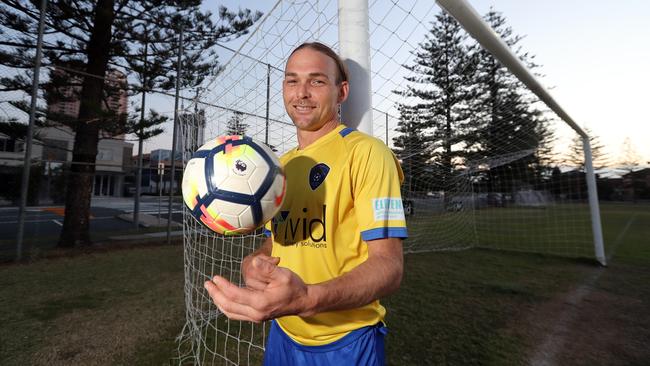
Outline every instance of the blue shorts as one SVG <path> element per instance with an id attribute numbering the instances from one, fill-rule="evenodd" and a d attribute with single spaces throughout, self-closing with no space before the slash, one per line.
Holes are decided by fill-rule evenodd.
<path id="1" fill-rule="evenodd" d="M 384 357 L 384 339 L 388 329 L 381 322 L 374 326 L 364 327 L 353 331 L 337 341 L 321 346 L 307 346 L 299 344 L 292 339 L 277 325 L 276 321 L 272 321 L 266 344 L 264 358 L 264 366 L 279 366 L 302 365 L 316 366 L 335 365 L 383 366 L 385 362 Z"/>

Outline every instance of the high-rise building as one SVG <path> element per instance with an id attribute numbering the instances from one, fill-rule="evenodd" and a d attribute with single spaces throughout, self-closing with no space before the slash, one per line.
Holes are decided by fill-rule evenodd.
<path id="1" fill-rule="evenodd" d="M 77 117 L 79 113 L 80 103 L 78 95 L 81 91 L 81 85 L 83 78 L 77 75 L 70 75 L 70 73 L 60 68 L 56 68 L 51 72 L 58 77 L 66 77 L 72 85 L 68 85 L 57 88 L 57 92 L 63 96 L 62 100 L 51 102 L 48 105 L 48 113 L 57 114 L 62 114 L 71 117 Z M 126 114 L 128 105 L 128 96 L 127 92 L 128 82 L 125 74 L 118 70 L 109 70 L 106 75 L 105 81 L 106 85 L 107 95 L 103 109 L 112 111 L 118 114 Z"/>

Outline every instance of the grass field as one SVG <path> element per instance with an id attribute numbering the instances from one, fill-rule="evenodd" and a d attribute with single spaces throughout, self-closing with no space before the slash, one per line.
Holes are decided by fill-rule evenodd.
<path id="1" fill-rule="evenodd" d="M 449 211 L 427 210 L 421 202 L 413 216 L 408 216 L 409 236 L 405 249 L 417 252 L 435 249 L 451 249 L 473 247 L 514 251 L 533 252 L 571 257 L 593 257 L 593 243 L 589 207 L 585 204 L 556 204 L 538 207 L 524 207 L 520 206 L 483 208 L 475 210 Z"/>
<path id="2" fill-rule="evenodd" d="M 412 254 L 407 255 L 405 276 L 400 292 L 384 301 L 388 311 L 387 357 L 389 365 L 525 365 L 540 356 L 560 365 L 644 365 L 650 360 L 650 285 L 650 207 L 646 205 L 604 205 L 602 217 L 607 250 L 612 256 L 609 268 L 601 269 L 591 260 L 483 249 Z M 0 265 L 0 365 L 157 365 L 173 363 L 177 347 L 175 340 L 185 321 L 183 293 L 183 254 L 179 245 L 124 249 L 51 259 L 44 259 L 28 264 Z M 547 340 L 556 333 L 563 335 L 555 338 L 556 347 L 546 347 Z"/>

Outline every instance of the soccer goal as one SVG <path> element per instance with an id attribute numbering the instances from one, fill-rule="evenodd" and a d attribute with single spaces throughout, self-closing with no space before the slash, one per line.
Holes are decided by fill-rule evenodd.
<path id="1" fill-rule="evenodd" d="M 438 1 L 410 0 L 398 1 L 379 0 L 361 2 L 361 8 L 367 8 L 367 51 L 369 68 L 355 61 L 350 67 L 352 73 L 367 72 L 368 101 L 360 112 L 364 121 L 359 128 L 385 142 L 400 160 L 404 176 L 402 191 L 409 235 L 403 246 L 407 252 L 485 248 L 590 258 L 605 263 L 593 172 L 590 162 L 587 136 L 535 79 L 533 61 L 524 53 L 514 53 L 520 39 L 498 11 L 477 15 L 465 1 Z M 220 46 L 219 57 L 223 70 L 207 83 L 181 115 L 180 140 L 185 157 L 210 138 L 225 134 L 244 134 L 268 145 L 280 155 L 297 144 L 295 130 L 284 109 L 282 99 L 283 66 L 291 50 L 302 42 L 318 40 L 341 52 L 350 32 L 341 22 L 338 1 L 279 1 L 269 8 L 248 36 Z M 262 232 L 236 237 L 219 236 L 200 226 L 186 210 L 184 216 L 184 240 L 186 325 L 179 339 L 180 362 L 207 365 L 259 364 L 262 358 L 267 325 L 230 321 L 217 310 L 203 288 L 203 281 L 217 274 L 241 285 L 240 261 L 263 241 Z M 561 164 L 567 145 L 578 134 L 585 143 L 585 169 L 570 169 Z"/>

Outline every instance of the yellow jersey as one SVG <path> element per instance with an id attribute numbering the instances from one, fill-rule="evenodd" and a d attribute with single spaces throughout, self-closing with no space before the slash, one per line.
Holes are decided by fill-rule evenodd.
<path id="1" fill-rule="evenodd" d="M 266 233 L 273 238 L 272 256 L 280 258 L 279 266 L 292 270 L 307 284 L 317 284 L 343 275 L 365 261 L 368 256 L 368 241 L 390 237 L 407 238 L 407 232 L 400 190 L 403 174 L 398 161 L 390 149 L 380 140 L 340 124 L 336 129 L 301 150 L 294 148 L 280 158 L 287 180 L 286 196 L 279 212 L 266 226 Z M 377 300 L 359 308 L 319 313 L 310 317 L 287 316 L 276 319 L 278 324 L 292 339 L 301 344 L 312 346 L 323 345 L 336 341 L 355 329 L 376 324 L 384 318 L 386 310 Z"/>

